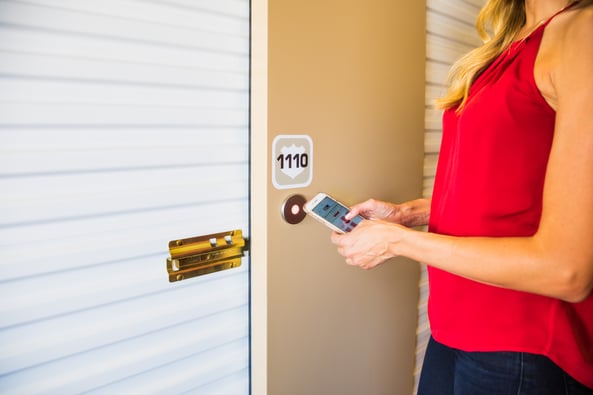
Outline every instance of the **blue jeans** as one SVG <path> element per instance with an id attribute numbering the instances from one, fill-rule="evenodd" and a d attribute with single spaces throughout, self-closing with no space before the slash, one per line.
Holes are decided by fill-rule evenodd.
<path id="1" fill-rule="evenodd" d="M 548 358 L 544 356 L 526 353 L 512 352 L 466 352 L 450 348 L 439 343 L 431 338 L 427 348 L 419 384 L 418 395 L 577 395 L 593 395 L 593 390 L 583 386 L 568 375 Z"/>

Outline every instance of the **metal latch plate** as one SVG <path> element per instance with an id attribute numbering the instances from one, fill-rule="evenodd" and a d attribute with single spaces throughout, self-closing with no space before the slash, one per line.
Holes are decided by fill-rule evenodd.
<path id="1" fill-rule="evenodd" d="M 241 259 L 247 249 L 247 241 L 243 238 L 242 230 L 235 230 L 233 231 L 225 232 L 183 239 L 174 240 L 169 242 L 169 251 L 171 256 L 167 260 L 167 269 L 170 282 L 175 282 L 198 276 L 238 267 L 241 265 Z"/>

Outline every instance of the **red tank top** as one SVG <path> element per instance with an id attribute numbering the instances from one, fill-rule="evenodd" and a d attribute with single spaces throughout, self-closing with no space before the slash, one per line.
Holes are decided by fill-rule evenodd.
<path id="1" fill-rule="evenodd" d="M 472 85 L 466 107 L 459 115 L 452 109 L 445 111 L 443 118 L 443 137 L 433 194 L 429 232 L 460 236 L 531 236 L 537 231 L 541 214 L 544 178 L 554 132 L 555 112 L 546 102 L 537 88 L 533 74 L 536 57 L 547 21 L 526 39 L 513 44 L 480 75 Z M 436 340 L 449 346 L 468 351 L 516 351 L 546 355 L 578 381 L 593 389 L 593 294 L 581 303 L 573 304 L 551 298 L 481 284 L 429 267 L 429 312 L 432 334 Z"/>

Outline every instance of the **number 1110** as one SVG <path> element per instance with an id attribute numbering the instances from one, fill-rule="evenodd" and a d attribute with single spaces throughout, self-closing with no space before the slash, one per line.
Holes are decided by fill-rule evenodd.
<path id="1" fill-rule="evenodd" d="M 308 165 L 308 156 L 306 153 L 298 154 L 288 155 L 281 154 L 275 159 L 280 162 L 280 168 L 283 169 L 286 167 L 291 168 L 306 168 Z"/>

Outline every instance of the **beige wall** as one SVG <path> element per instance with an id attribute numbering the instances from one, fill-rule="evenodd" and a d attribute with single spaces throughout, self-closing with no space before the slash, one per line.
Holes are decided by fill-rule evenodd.
<path id="1" fill-rule="evenodd" d="M 319 191 L 329 192 L 346 203 L 354 203 L 370 197 L 399 201 L 419 197 L 422 191 L 424 109 L 425 3 L 399 0 L 370 0 L 365 2 L 350 0 L 268 0 L 267 125 L 268 150 L 277 134 L 309 134 L 314 142 L 314 178 L 311 186 L 293 190 L 276 190 L 272 185 L 269 165 L 265 197 L 253 192 L 252 203 L 256 206 L 264 201 L 267 206 L 266 242 L 257 241 L 258 234 L 254 226 L 253 270 L 259 274 L 256 246 L 266 246 L 267 316 L 267 393 L 272 395 L 309 394 L 408 394 L 412 392 L 419 270 L 416 263 L 400 259 L 368 272 L 346 266 L 329 241 L 330 231 L 308 218 L 300 225 L 287 225 L 279 214 L 282 201 L 292 193 L 300 193 L 309 198 Z M 254 281 L 254 287 L 264 285 L 263 281 Z M 253 319 L 262 318 L 257 310 Z M 254 130 L 255 146 L 258 132 Z"/>

